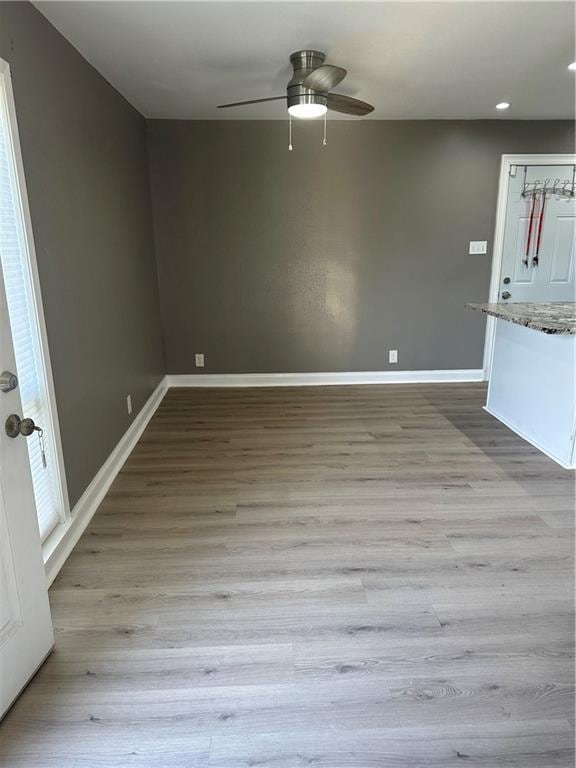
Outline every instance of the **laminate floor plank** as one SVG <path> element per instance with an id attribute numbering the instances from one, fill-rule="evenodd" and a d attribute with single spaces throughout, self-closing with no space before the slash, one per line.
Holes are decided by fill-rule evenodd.
<path id="1" fill-rule="evenodd" d="M 574 478 L 483 411 L 484 384 L 387 386 L 170 390 L 50 590 L 57 648 L 0 726 L 0 765 L 10 768 L 374 768 L 449 768 L 466 764 L 488 768 L 574 768 Z"/>
<path id="2" fill-rule="evenodd" d="M 323 768 L 460 768 L 465 764 L 487 768 L 502 766 L 520 768 L 548 768 L 552 767 L 573 768 L 572 737 L 568 721 L 555 720 L 551 723 L 534 721 L 524 725 L 518 722 L 513 731 L 507 726 L 502 727 L 500 723 L 434 726 L 406 727 L 395 729 L 379 729 L 350 732 L 335 731 L 304 736 L 285 734 L 215 738 L 212 742 L 210 768 L 255 768 L 302 768 L 313 765 Z"/>

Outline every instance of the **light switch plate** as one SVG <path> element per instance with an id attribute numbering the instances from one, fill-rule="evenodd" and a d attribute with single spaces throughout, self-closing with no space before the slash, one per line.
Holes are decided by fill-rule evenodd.
<path id="1" fill-rule="evenodd" d="M 469 241 L 469 254 L 487 254 L 487 241 Z"/>

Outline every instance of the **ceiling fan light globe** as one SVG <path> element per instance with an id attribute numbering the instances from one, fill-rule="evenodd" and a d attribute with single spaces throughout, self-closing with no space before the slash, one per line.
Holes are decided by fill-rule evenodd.
<path id="1" fill-rule="evenodd" d="M 303 103 L 299 104 L 295 104 L 288 107 L 288 111 L 293 118 L 308 119 L 317 118 L 323 116 L 327 111 L 327 107 L 325 104 L 317 103 Z"/>

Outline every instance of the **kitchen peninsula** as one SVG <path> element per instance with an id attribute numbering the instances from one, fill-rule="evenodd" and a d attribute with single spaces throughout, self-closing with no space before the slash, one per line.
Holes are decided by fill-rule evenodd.
<path id="1" fill-rule="evenodd" d="M 506 303 L 468 304 L 468 308 L 496 317 L 496 328 L 486 410 L 519 435 L 567 469 L 576 468 L 575 434 L 576 428 L 576 302 L 524 302 Z"/>

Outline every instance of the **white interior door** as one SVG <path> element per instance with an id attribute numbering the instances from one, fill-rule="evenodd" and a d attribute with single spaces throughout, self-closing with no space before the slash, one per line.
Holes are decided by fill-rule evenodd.
<path id="1" fill-rule="evenodd" d="M 37 432 L 26 438 L 20 435 L 15 438 L 8 437 L 5 430 L 6 419 L 11 414 L 22 416 L 20 395 L 17 387 L 10 391 L 0 391 L 0 718 L 4 714 L 49 653 L 53 645 L 53 634 L 37 516 L 26 440 L 38 440 Z M 16 367 L 2 272 L 0 269 L 0 371 L 16 372 Z"/>
<path id="2" fill-rule="evenodd" d="M 575 280 L 576 240 L 576 198 L 552 193 L 530 195 L 530 189 L 539 189 L 545 185 L 550 189 L 565 182 L 570 187 L 573 181 L 573 165 L 529 165 L 513 167 L 515 174 L 509 181 L 505 227 L 499 301 L 521 302 L 526 301 L 574 301 L 576 289 Z M 527 183 L 528 195 L 521 195 Z"/>

